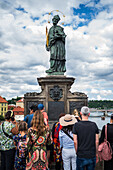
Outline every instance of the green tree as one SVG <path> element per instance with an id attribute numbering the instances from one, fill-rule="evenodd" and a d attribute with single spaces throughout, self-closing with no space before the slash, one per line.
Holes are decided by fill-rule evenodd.
<path id="1" fill-rule="evenodd" d="M 4 121 L 5 120 L 4 116 L 0 115 L 0 121 Z"/>

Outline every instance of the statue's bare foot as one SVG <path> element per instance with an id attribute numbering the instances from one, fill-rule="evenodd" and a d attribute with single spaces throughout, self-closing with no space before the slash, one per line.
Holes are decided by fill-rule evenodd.
<path id="1" fill-rule="evenodd" d="M 54 72 L 50 69 L 46 70 L 46 73 L 50 73 Z"/>

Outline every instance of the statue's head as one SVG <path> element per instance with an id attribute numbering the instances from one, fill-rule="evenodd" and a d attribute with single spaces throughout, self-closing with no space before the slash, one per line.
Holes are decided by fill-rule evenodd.
<path id="1" fill-rule="evenodd" d="M 59 15 L 55 15 L 52 20 L 53 21 L 53 25 L 56 25 L 60 20 L 60 19 Z"/>

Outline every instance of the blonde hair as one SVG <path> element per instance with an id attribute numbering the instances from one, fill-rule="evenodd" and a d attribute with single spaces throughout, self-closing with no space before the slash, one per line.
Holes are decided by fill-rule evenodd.
<path id="1" fill-rule="evenodd" d="M 45 125 L 44 124 L 44 118 L 43 114 L 39 111 L 41 110 L 36 110 L 38 111 L 35 111 L 31 124 L 31 127 L 32 125 L 33 129 L 37 129 L 37 135 L 39 135 L 40 136 L 44 134 Z"/>
<path id="2" fill-rule="evenodd" d="M 78 114 L 78 110 L 76 109 L 74 109 L 72 114 L 74 115 Z"/>

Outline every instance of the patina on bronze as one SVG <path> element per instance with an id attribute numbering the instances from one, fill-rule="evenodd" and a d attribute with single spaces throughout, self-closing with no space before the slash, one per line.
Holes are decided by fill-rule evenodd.
<path id="1" fill-rule="evenodd" d="M 64 32 L 64 29 L 60 26 L 56 24 L 58 23 L 60 19 L 59 15 L 55 15 L 52 20 L 53 24 L 53 26 L 49 29 L 48 40 L 48 46 L 46 43 L 46 50 L 49 51 L 50 51 L 50 68 L 45 72 L 51 75 L 59 75 L 59 74 L 63 75 L 66 71 L 65 60 L 66 62 L 65 55 L 65 40 L 66 36 Z"/>

